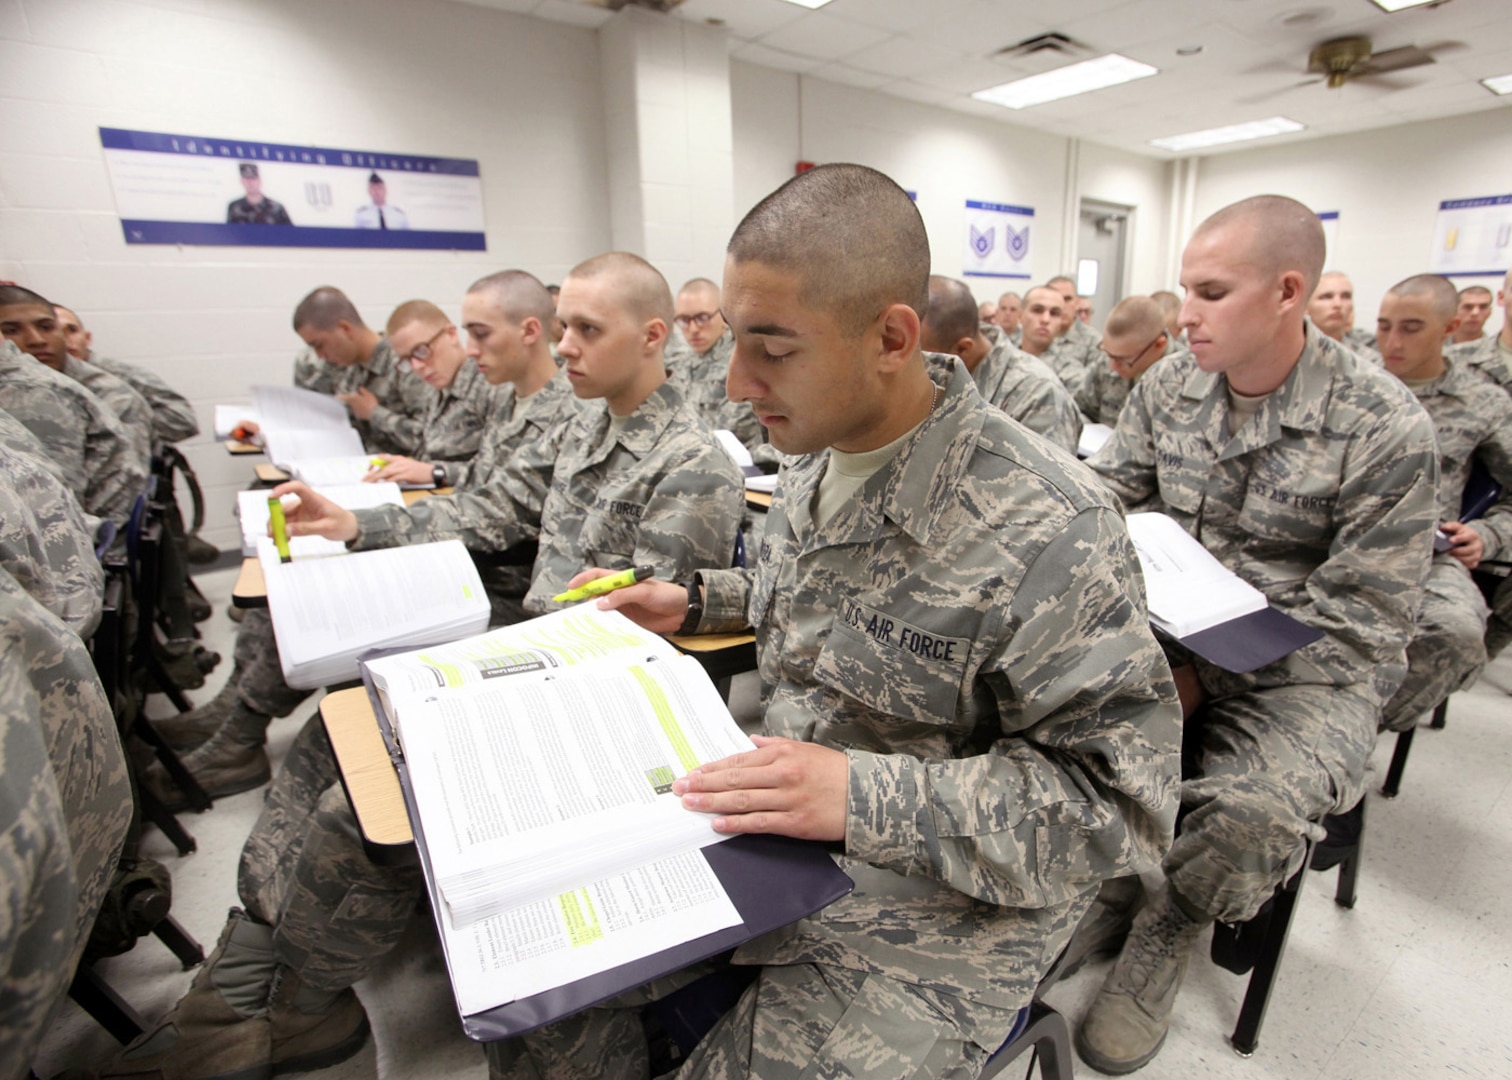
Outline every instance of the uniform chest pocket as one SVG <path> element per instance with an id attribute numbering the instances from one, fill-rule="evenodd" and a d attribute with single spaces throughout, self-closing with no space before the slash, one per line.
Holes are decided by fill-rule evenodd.
<path id="1" fill-rule="evenodd" d="M 1334 533 L 1333 520 L 1338 495 L 1337 471 L 1329 462 L 1319 461 L 1310 469 L 1282 468 L 1282 461 L 1261 460 L 1252 470 L 1238 523 L 1249 536 L 1261 542 L 1302 543 L 1327 543 Z"/>
<path id="2" fill-rule="evenodd" d="M 815 663 L 814 676 L 821 682 L 877 711 L 922 724 L 946 725 L 953 724 L 970 645 L 969 639 L 944 637 L 850 601 L 844 604 Z"/>
<path id="3" fill-rule="evenodd" d="M 625 500 L 605 499 L 597 503 L 591 508 L 582 524 L 581 541 L 586 565 L 611 566 L 617 563 L 628 565 L 635 553 L 644 508 L 643 504 Z"/>

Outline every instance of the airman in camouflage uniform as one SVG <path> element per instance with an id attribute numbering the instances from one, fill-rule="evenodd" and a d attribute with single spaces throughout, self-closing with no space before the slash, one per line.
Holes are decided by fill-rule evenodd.
<path id="1" fill-rule="evenodd" d="M 1431 424 L 1405 387 L 1319 332 L 1303 315 L 1322 265 L 1324 240 L 1315 214 L 1294 200 L 1264 195 L 1223 209 L 1200 225 L 1183 255 L 1184 314 L 1194 359 L 1166 359 L 1134 387 L 1111 440 L 1088 463 L 1129 508 L 1155 505 L 1180 523 L 1229 569 L 1264 593 L 1272 606 L 1325 633 L 1321 639 L 1249 674 L 1229 673 L 1198 658 L 1173 660 L 1178 678 L 1196 682 L 1185 731 L 1196 769 L 1183 784 L 1184 823 L 1163 865 L 1167 884 L 1134 920 L 1127 942 L 1076 1035 L 1081 1056 L 1100 1071 L 1122 1073 L 1140 1067 L 1158 1051 L 1195 937 L 1214 919 L 1247 920 L 1300 863 L 1308 836 L 1321 839 L 1320 818 L 1358 802 L 1381 708 L 1400 684 L 1436 520 L 1437 457 Z"/>
<path id="2" fill-rule="evenodd" d="M 1320 332 L 1336 341 L 1357 355 L 1379 366 L 1382 361 L 1381 353 L 1375 348 L 1375 335 L 1355 325 L 1354 289 L 1351 280 L 1343 273 L 1331 271 L 1322 275 L 1308 305 L 1308 316 Z"/>
<path id="3" fill-rule="evenodd" d="M 528 606 L 543 611 L 572 575 L 599 560 L 622 567 L 647 563 L 669 578 L 728 563 L 743 497 L 740 473 L 666 382 L 661 340 L 640 330 L 672 321 L 670 293 L 642 324 L 640 301 L 663 279 L 643 259 L 616 253 L 583 263 L 564 281 L 561 304 L 569 328 L 560 346 L 570 372 L 579 372 L 574 390 L 605 397 L 603 403 L 564 416 L 548 438 L 560 462 L 553 471 L 544 454 L 522 447 L 483 493 L 427 498 L 400 515 L 351 515 L 295 483 L 276 490 L 299 492 L 302 503 L 289 514 L 292 534 L 312 533 L 311 522 L 339 519 L 340 529 L 326 534 L 367 546 L 460 535 L 475 550 L 499 550 L 540 532 L 541 556 Z M 313 716 L 296 739 L 241 856 L 238 886 L 247 913 L 234 912 L 223 937 L 224 948 L 159 1029 L 174 1028 L 173 1045 L 161 1059 L 139 1049 L 102 1070 L 104 1075 L 135 1075 L 155 1065 L 184 1080 L 272 1066 L 276 1073 L 339 1061 L 359 1049 L 366 1036 L 368 1020 L 351 987 L 397 942 L 415 906 L 421 881 L 418 865 L 376 865 L 367 857 L 320 721 Z M 539 527 L 524 521 L 530 501 L 543 509 Z M 489 509 L 485 499 L 502 499 L 505 505 Z M 587 321 L 601 333 L 583 336 Z"/>
<path id="4" fill-rule="evenodd" d="M 144 464 L 144 468 L 150 467 L 153 443 L 152 411 L 146 400 L 125 380 L 112 374 L 100 366 L 87 363 L 70 355 L 65 355 L 61 372 L 87 388 L 97 396 L 120 420 Z"/>
<path id="5" fill-rule="evenodd" d="M 98 624 L 102 609 L 103 571 L 94 551 L 93 530 L 73 495 L 47 464 L 45 450 L 28 431 L 8 415 L 0 411 L 0 563 L 29 594 L 84 639 L 90 636 Z"/>
<path id="6" fill-rule="evenodd" d="M 295 387 L 321 393 L 334 394 L 336 389 L 338 369 L 322 360 L 313 349 L 306 347 L 296 354 L 293 364 L 292 383 Z"/>
<path id="7" fill-rule="evenodd" d="M 1132 386 L 1152 366 L 1173 353 L 1179 355 L 1187 351 L 1178 342 L 1175 351 L 1171 347 L 1174 340 L 1164 329 L 1164 317 L 1159 303 L 1149 297 L 1133 296 L 1120 301 L 1109 314 L 1099 351 L 1099 362 L 1088 370 L 1086 379 L 1076 394 L 1078 408 L 1090 421 L 1111 426 L 1115 425 Z"/>
<path id="8" fill-rule="evenodd" d="M 731 242 L 723 297 L 737 340 L 729 386 L 776 420 L 768 433 L 788 458 L 754 569 L 701 572 L 702 632 L 750 625 L 756 632 L 767 734 L 779 739 L 680 780 L 675 790 L 730 832 L 767 831 L 831 841 L 856 890 L 818 914 L 743 946 L 734 962 L 761 966 L 757 981 L 699 1044 L 679 1077 L 974 1077 L 1004 1039 L 1102 877 L 1150 866 L 1164 850 L 1174 818 L 1178 721 L 1173 685 L 1147 624 L 1137 566 L 1116 506 L 1081 467 L 982 401 L 963 365 L 948 360 L 929 369 L 918 349 L 918 311 L 927 305 L 928 245 L 922 222 L 903 190 L 868 168 L 826 165 L 802 174 L 750 212 Z M 688 979 L 697 968 L 489 1050 L 492 1077 L 643 1077 L 647 1049 L 634 1006 Z M 682 589 L 656 581 L 619 591 L 610 602 L 658 630 L 695 616 Z M 855 408 L 885 418 L 843 462 L 831 439 L 854 446 L 849 418 Z M 883 319 L 883 340 L 903 340 L 902 356 L 864 358 L 860 340 Z M 842 372 L 855 377 L 843 402 L 818 390 Z M 767 348 L 805 356 L 802 364 L 768 360 Z M 872 474 L 846 494 L 861 458 Z M 847 277 L 840 297 L 826 291 L 839 274 Z"/>
<path id="9" fill-rule="evenodd" d="M 0 654 L 8 659 L 0 668 L 0 858 L 0 892 L 6 917 L 0 920 L 0 1066 L 7 1075 L 24 1076 L 34 1050 L 77 965 L 118 860 L 132 813 L 132 796 L 114 720 L 86 648 L 74 632 L 27 593 L 11 575 L 0 568 Z"/>
<path id="10" fill-rule="evenodd" d="M 86 514 L 123 526 L 146 482 L 146 469 L 118 418 L 89 390 L 23 353 L 9 341 L 0 341 L 0 406 L 27 428 L 46 449 L 48 457 L 59 465 Z"/>
<path id="11" fill-rule="evenodd" d="M 187 400 L 175 391 L 157 374 L 143 367 L 96 355 L 92 349 L 92 334 L 83 324 L 77 312 L 56 303 L 54 307 L 64 335 L 68 354 L 78 360 L 95 366 L 124 381 L 145 400 L 150 414 L 149 448 L 161 442 L 171 443 L 189 438 L 198 433 L 198 422 L 193 408 Z"/>
<path id="12" fill-rule="evenodd" d="M 978 323 L 972 294 L 964 283 L 936 274 L 930 278 L 930 305 L 924 320 L 921 342 L 924 349 L 934 353 L 960 356 L 983 399 L 1027 427 L 1074 454 L 1080 437 L 1081 421 L 1074 403 L 1058 377 L 1037 358 L 1014 347 L 1000 327 Z"/>
<path id="13" fill-rule="evenodd" d="M 1409 728 L 1450 694 L 1473 683 L 1486 663 L 1485 633 L 1488 611 L 1480 590 L 1468 572 L 1481 561 L 1504 558 L 1512 549 L 1512 398 L 1461 362 L 1445 358 L 1442 343 L 1454 327 L 1457 295 L 1449 280 L 1436 275 L 1420 275 L 1395 285 L 1383 299 L 1379 325 L 1385 367 L 1411 389 L 1432 420 L 1437 440 L 1440 468 L 1438 518 L 1455 546 L 1435 554 L 1407 654 L 1408 674 L 1383 711 L 1382 726 L 1395 731 Z M 1475 520 L 1461 523 L 1461 498 L 1475 457 L 1504 489 L 1504 496 Z"/>

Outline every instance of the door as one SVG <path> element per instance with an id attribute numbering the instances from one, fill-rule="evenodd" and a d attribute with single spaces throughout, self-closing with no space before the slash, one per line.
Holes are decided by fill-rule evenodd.
<path id="1" fill-rule="evenodd" d="M 1100 329 L 1109 312 L 1123 297 L 1127 251 L 1126 246 L 1131 207 L 1084 199 L 1081 203 L 1076 274 L 1078 281 L 1078 294 L 1093 296 L 1092 325 Z"/>

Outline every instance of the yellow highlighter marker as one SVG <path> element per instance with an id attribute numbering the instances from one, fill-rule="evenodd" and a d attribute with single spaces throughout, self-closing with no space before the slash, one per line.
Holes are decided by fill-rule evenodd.
<path id="1" fill-rule="evenodd" d="M 369 459 L 369 465 L 370 471 L 380 470 L 386 467 L 390 463 L 387 458 L 379 456 L 374 456 Z"/>
<path id="2" fill-rule="evenodd" d="M 606 594 L 650 578 L 654 575 L 654 568 L 650 566 L 642 566 L 592 580 L 577 588 L 566 591 L 553 597 L 553 602 L 578 602 Z"/>
<path id="3" fill-rule="evenodd" d="M 268 504 L 271 528 L 274 541 L 281 563 L 291 563 L 291 558 L 287 528 L 282 502 L 279 497 L 268 497 Z"/>

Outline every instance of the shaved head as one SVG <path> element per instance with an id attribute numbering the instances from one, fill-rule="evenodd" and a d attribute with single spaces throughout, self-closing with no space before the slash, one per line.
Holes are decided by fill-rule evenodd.
<path id="1" fill-rule="evenodd" d="M 534 276 L 522 270 L 505 270 L 481 278 L 471 284 L 465 293 L 469 296 L 481 296 L 511 323 L 518 324 L 530 317 L 536 318 L 543 327 L 550 328 L 555 312 L 553 293 Z"/>
<path id="2" fill-rule="evenodd" d="M 674 320 L 674 305 L 670 288 L 662 274 L 646 260 L 628 252 L 609 252 L 584 261 L 570 271 L 568 277 L 586 280 L 603 277 L 613 278 L 617 294 L 625 309 L 639 320 L 660 319 L 670 329 Z"/>
<path id="3" fill-rule="evenodd" d="M 923 317 L 929 302 L 929 244 L 923 221 L 908 194 L 887 176 L 869 167 L 851 164 L 829 164 L 816 167 L 789 180 L 750 211 L 735 230 L 727 250 L 734 263 L 755 262 L 796 276 L 801 283 L 800 298 L 807 307 L 832 315 L 845 331 L 858 337 L 887 307 L 902 303 Z"/>
<path id="4" fill-rule="evenodd" d="M 717 301 L 720 288 L 718 284 L 707 278 L 700 277 L 692 279 L 683 284 L 679 290 L 679 295 L 688 294 L 713 295 Z"/>
<path id="5" fill-rule="evenodd" d="M 1434 314 L 1447 323 L 1457 315 L 1459 297 L 1450 281 L 1443 276 L 1432 274 L 1420 274 L 1407 278 L 1388 289 L 1388 295 L 1399 296 L 1423 296 L 1429 298 Z"/>
<path id="6" fill-rule="evenodd" d="M 51 302 L 39 294 L 25 287 L 11 284 L 12 285 L 0 285 L 0 307 L 19 305 L 37 305 L 45 307 L 56 314 L 54 306 Z"/>
<path id="7" fill-rule="evenodd" d="M 391 314 L 387 321 L 386 332 L 391 335 L 403 327 L 416 322 L 429 329 L 437 329 L 450 324 L 450 320 L 438 306 L 428 300 L 416 299 L 401 303 Z"/>
<path id="8" fill-rule="evenodd" d="M 928 280 L 928 305 L 924 320 L 922 341 L 925 348 L 937 352 L 951 352 L 959 340 L 976 336 L 979 330 L 977 306 L 969 288 L 960 281 L 940 275 L 932 275 Z"/>
<path id="9" fill-rule="evenodd" d="M 301 300 L 294 312 L 292 324 L 296 333 L 305 328 L 320 331 L 328 331 L 335 328 L 338 322 L 346 322 L 357 328 L 365 328 L 365 323 L 354 305 L 343 292 L 333 287 L 323 286 L 315 289 Z"/>
<path id="10" fill-rule="evenodd" d="M 1118 303 L 1110 312 L 1104 328 L 1105 337 L 1122 339 L 1128 337 L 1151 341 L 1166 331 L 1166 319 L 1161 305 L 1152 298 L 1143 296 L 1131 296 Z"/>
<path id="11" fill-rule="evenodd" d="M 1316 290 L 1321 276 L 1325 253 L 1325 239 L 1322 225 L 1316 214 L 1302 203 L 1284 196 L 1262 195 L 1239 201 L 1214 213 L 1197 227 L 1193 239 L 1224 230 L 1230 230 L 1239 247 L 1233 252 L 1234 261 L 1251 263 L 1273 277 L 1293 270 L 1301 274 L 1308 296 Z"/>
<path id="12" fill-rule="evenodd" d="M 1484 286 L 1472 285 L 1464 288 L 1459 291 L 1458 296 L 1461 300 L 1470 295 L 1492 297 L 1492 291 Z"/>

